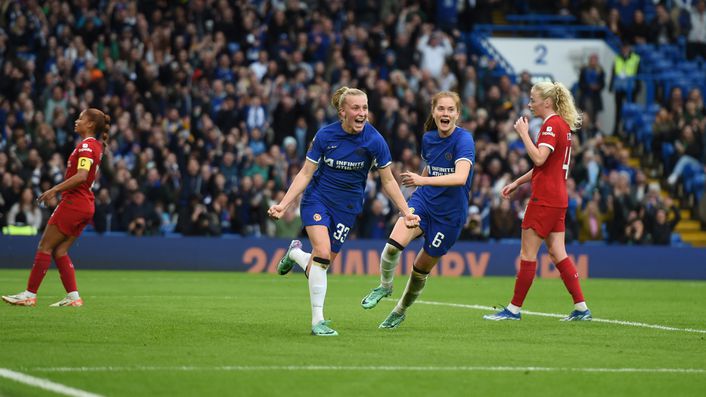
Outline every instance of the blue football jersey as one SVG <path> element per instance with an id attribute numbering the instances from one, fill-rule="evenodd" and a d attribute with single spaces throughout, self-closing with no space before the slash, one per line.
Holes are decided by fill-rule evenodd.
<path id="1" fill-rule="evenodd" d="M 422 158 L 426 163 L 427 170 L 430 177 L 441 176 L 454 173 L 456 163 L 460 161 L 470 161 L 473 166 L 475 159 L 475 146 L 473 138 L 470 132 L 457 126 L 453 133 L 445 138 L 440 137 L 438 131 L 434 130 L 425 133 L 422 140 Z M 417 189 L 414 194 L 422 198 L 429 208 L 433 208 L 432 215 L 438 221 L 449 224 L 462 224 L 466 222 L 469 197 L 473 176 L 473 167 L 471 169 L 464 185 L 448 187 L 422 186 Z"/>
<path id="2" fill-rule="evenodd" d="M 307 153 L 307 160 L 319 165 L 304 193 L 308 197 L 317 197 L 332 208 L 346 212 L 358 213 L 362 210 L 364 198 L 364 191 L 369 170 L 373 167 L 382 168 L 391 165 L 391 157 L 389 147 L 379 132 L 367 122 L 362 131 L 356 134 L 349 134 L 344 131 L 340 121 L 322 128 L 317 132 Z"/>

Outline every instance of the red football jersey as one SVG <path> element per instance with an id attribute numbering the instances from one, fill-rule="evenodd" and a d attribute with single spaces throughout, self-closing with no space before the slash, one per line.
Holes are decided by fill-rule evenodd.
<path id="1" fill-rule="evenodd" d="M 569 125 L 559 116 L 555 114 L 545 119 L 538 136 L 536 145 L 540 147 L 544 146 L 549 148 L 551 152 L 543 165 L 534 167 L 531 182 L 532 193 L 530 203 L 551 207 L 568 208 L 568 197 L 566 189 L 566 182 L 568 178 L 571 155 L 571 141 L 572 135 Z"/>
<path id="2" fill-rule="evenodd" d="M 94 195 L 90 188 L 94 182 L 101 161 L 103 149 L 102 144 L 93 137 L 89 137 L 78 143 L 69 158 L 65 175 L 65 180 L 71 177 L 77 173 L 78 168 L 89 168 L 87 180 L 75 187 L 62 193 L 62 197 L 61 204 L 68 207 L 83 210 L 93 210 L 94 204 Z"/>

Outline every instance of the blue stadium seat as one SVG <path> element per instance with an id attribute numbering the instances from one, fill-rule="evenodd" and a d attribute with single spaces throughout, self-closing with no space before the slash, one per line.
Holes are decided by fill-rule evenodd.
<path id="1" fill-rule="evenodd" d="M 659 111 L 661 106 L 657 103 L 652 103 L 648 105 L 647 106 L 647 112 L 653 115 L 653 118 Z"/>

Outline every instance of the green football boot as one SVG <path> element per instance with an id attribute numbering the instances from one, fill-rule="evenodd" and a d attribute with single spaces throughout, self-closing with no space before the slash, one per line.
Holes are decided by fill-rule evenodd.
<path id="1" fill-rule="evenodd" d="M 277 267 L 277 271 L 279 275 L 284 275 L 290 272 L 293 267 L 296 263 L 290 256 L 291 251 L 296 248 L 302 249 L 302 245 L 301 241 L 297 240 L 292 240 L 288 249 L 285 254 L 279 262 Z"/>
<path id="2" fill-rule="evenodd" d="M 361 304 L 364 309 L 371 309 L 375 307 L 379 302 L 381 300 L 386 297 L 390 296 L 392 292 L 392 288 L 388 288 L 381 286 L 377 286 L 379 287 L 374 288 L 371 292 L 362 299 Z"/>
<path id="3" fill-rule="evenodd" d="M 392 311 L 388 316 L 379 326 L 379 328 L 384 329 L 393 329 L 398 327 L 404 320 L 406 316 L 405 314 L 400 314 L 394 311 Z"/>
<path id="4" fill-rule="evenodd" d="M 312 332 L 310 333 L 314 336 L 338 336 L 338 332 L 329 327 L 331 320 L 322 320 L 312 327 Z"/>

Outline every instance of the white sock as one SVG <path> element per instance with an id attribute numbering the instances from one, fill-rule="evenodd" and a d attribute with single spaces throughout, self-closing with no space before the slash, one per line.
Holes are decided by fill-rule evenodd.
<path id="1" fill-rule="evenodd" d="M 23 294 L 28 298 L 36 298 L 37 294 L 29 291 L 25 290 Z"/>
<path id="2" fill-rule="evenodd" d="M 69 293 L 68 292 L 67 297 L 73 300 L 75 300 L 79 299 L 79 295 L 78 291 L 73 291 Z"/>
<path id="3" fill-rule="evenodd" d="M 588 310 L 588 308 L 585 302 L 580 302 L 575 304 L 575 309 L 580 311 L 584 311 Z"/>
<path id="4" fill-rule="evenodd" d="M 395 270 L 402 251 L 388 243 L 385 246 L 381 254 L 380 271 L 381 281 L 381 285 L 386 288 L 392 288 L 394 275 Z"/>
<path id="5" fill-rule="evenodd" d="M 520 313 L 521 309 L 521 307 L 516 306 L 511 303 L 509 304 L 506 307 L 511 313 L 516 314 Z"/>
<path id="6" fill-rule="evenodd" d="M 324 320 L 323 313 L 323 309 L 327 287 L 327 271 L 316 264 L 312 264 L 309 271 L 308 286 L 309 284 L 310 297 L 312 312 L 312 325 L 316 325 L 320 321 Z"/>
<path id="7" fill-rule="evenodd" d="M 289 255 L 302 269 L 306 271 L 306 268 L 308 264 L 311 254 L 304 251 L 298 248 L 295 248 L 290 251 Z"/>

